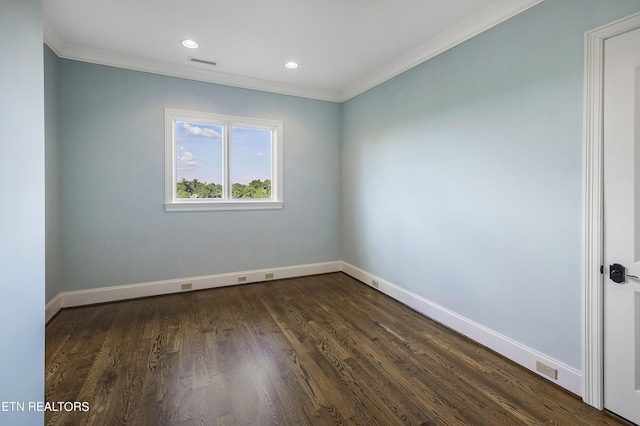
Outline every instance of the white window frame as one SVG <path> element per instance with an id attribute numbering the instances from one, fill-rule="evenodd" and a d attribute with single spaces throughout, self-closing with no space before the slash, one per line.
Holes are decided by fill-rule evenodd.
<path id="1" fill-rule="evenodd" d="M 168 108 L 165 108 L 165 211 L 189 211 L 234 210 L 279 209 L 283 209 L 283 122 L 281 121 L 219 114 Z M 204 124 L 219 125 L 223 126 L 223 168 L 222 173 L 223 197 L 219 199 L 176 199 L 177 184 L 175 123 L 179 121 L 196 122 Z M 271 199 L 232 199 L 231 194 L 231 177 L 230 173 L 231 145 L 231 127 L 238 127 L 268 130 L 272 130 L 271 159 Z"/>

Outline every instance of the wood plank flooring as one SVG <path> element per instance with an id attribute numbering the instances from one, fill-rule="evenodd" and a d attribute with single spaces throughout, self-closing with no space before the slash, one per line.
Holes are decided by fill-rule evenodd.
<path id="1" fill-rule="evenodd" d="M 581 402 L 577 397 L 342 273 L 330 274 L 230 287 L 63 310 L 46 326 L 46 402 L 88 401 L 89 412 L 47 411 L 47 425 L 471 425 L 617 425 L 626 424 Z"/>

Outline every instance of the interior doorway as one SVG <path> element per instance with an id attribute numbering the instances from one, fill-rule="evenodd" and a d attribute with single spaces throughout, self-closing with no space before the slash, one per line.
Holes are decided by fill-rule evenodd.
<path id="1" fill-rule="evenodd" d="M 605 263 L 604 242 L 605 238 L 604 213 L 604 182 L 605 176 L 604 163 L 604 80 L 605 46 L 607 41 L 631 32 L 640 28 L 640 12 L 585 33 L 585 136 L 584 159 L 584 220 L 583 243 L 583 370 L 583 400 L 599 409 L 605 408 L 604 369 L 604 344 L 605 340 L 604 317 L 604 290 L 605 280 L 609 280 L 609 265 Z"/>

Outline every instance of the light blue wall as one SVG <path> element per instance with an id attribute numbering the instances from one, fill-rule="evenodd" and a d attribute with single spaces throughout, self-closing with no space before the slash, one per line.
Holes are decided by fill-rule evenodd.
<path id="1" fill-rule="evenodd" d="M 339 260 L 340 200 L 339 191 L 340 165 L 341 105 L 333 103 L 229 87 L 61 59 L 58 64 L 58 102 L 61 192 L 62 291 L 85 289 L 264 268 Z M 258 211 L 164 212 L 164 111 L 166 107 L 279 120 L 284 121 L 284 209 Z"/>
<path id="2" fill-rule="evenodd" d="M 44 393 L 44 315 L 45 285 L 45 211 L 43 66 L 41 0 L 3 0 L 0 7 L 0 110 L 0 180 L 6 189 L 0 210 L 0 299 L 3 303 L 0 312 L 0 401 L 24 403 L 42 401 Z M 0 425 L 43 425 L 42 412 L 14 412 L 0 411 Z"/>
<path id="3" fill-rule="evenodd" d="M 639 0 L 546 0 L 541 4 L 343 104 L 342 203 L 342 259 L 575 368 L 581 369 L 581 201 L 583 79 L 583 35 L 586 31 L 640 9 Z"/>
<path id="4" fill-rule="evenodd" d="M 532 9 L 341 105 L 216 85 L 47 57 L 57 85 L 57 129 L 53 137 L 48 124 L 47 137 L 57 144 L 57 167 L 47 151 L 47 175 L 59 173 L 59 182 L 47 182 L 52 188 L 46 206 L 58 206 L 59 216 L 49 215 L 47 220 L 61 224 L 49 248 L 61 247 L 58 270 L 48 267 L 47 301 L 57 292 L 342 259 L 580 370 L 581 312 L 581 219 L 583 32 L 640 9 L 639 0 L 547 0 Z M 285 124 L 285 208 L 280 211 L 165 213 L 163 208 L 164 158 L 163 109 L 169 107 L 283 120 Z"/>
<path id="5" fill-rule="evenodd" d="M 45 120 L 45 179 L 46 219 L 45 223 L 46 233 L 46 301 L 50 300 L 61 291 L 61 222 L 60 213 L 61 209 L 60 200 L 61 193 L 60 184 L 58 129 L 57 100 L 57 68 L 58 58 L 45 44 L 44 51 L 44 65 L 45 69 L 44 78 Z"/>

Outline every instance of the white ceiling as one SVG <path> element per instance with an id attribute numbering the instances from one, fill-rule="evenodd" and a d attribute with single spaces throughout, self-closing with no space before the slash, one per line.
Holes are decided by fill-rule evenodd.
<path id="1" fill-rule="evenodd" d="M 543 0 L 174 0 L 45 0 L 43 7 L 45 41 L 60 57 L 211 82 L 331 101 L 342 102 L 537 4 Z M 194 50 L 184 48 L 179 41 L 186 38 L 195 39 L 201 46 Z M 218 62 L 216 67 L 189 62 L 189 57 Z M 297 70 L 286 69 L 283 64 L 292 59 L 301 65 Z"/>

